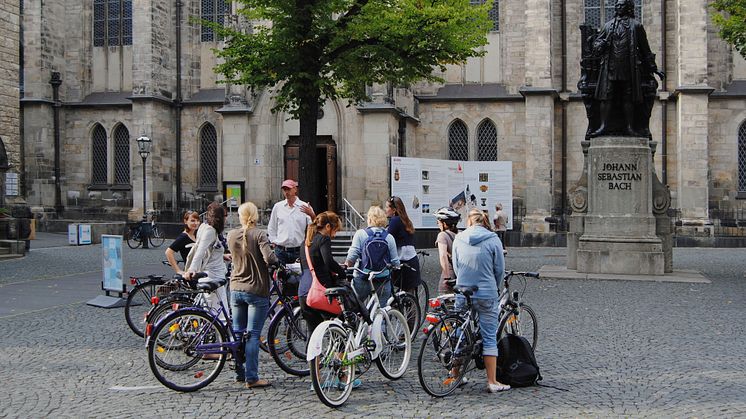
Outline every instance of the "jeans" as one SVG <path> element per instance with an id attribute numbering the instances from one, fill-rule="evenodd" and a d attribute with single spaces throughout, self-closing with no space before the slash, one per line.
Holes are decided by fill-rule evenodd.
<path id="1" fill-rule="evenodd" d="M 384 307 L 388 306 L 388 301 L 392 294 L 390 276 L 385 278 L 374 278 L 372 283 L 376 286 L 376 290 L 379 300 L 380 306 Z M 361 301 L 365 302 L 371 292 L 371 286 L 366 275 L 366 277 L 357 277 L 353 278 L 352 284 L 355 291 Z"/>
<path id="2" fill-rule="evenodd" d="M 280 263 L 285 264 L 295 263 L 300 256 L 300 247 L 292 250 L 286 250 L 286 248 L 282 248 L 278 246 L 274 248 L 274 252 L 278 259 Z"/>
<path id="3" fill-rule="evenodd" d="M 269 298 L 255 295 L 251 293 L 239 291 L 232 291 L 231 298 L 233 317 L 233 326 L 234 332 L 239 336 L 248 329 L 249 337 L 246 341 L 245 348 L 245 365 L 236 364 L 236 376 L 237 380 L 252 383 L 259 379 L 258 372 L 259 341 L 262 328 L 266 319 L 269 306 Z"/>
<path id="4" fill-rule="evenodd" d="M 472 304 L 474 308 L 479 314 L 479 320 L 480 332 L 483 344 L 482 356 L 498 356 L 497 343 L 497 329 L 499 325 L 499 299 L 495 299 L 489 298 L 485 299 L 479 298 L 472 298 Z M 465 298 L 460 295 L 456 296 L 455 308 L 458 310 L 462 309 L 465 304 Z"/>

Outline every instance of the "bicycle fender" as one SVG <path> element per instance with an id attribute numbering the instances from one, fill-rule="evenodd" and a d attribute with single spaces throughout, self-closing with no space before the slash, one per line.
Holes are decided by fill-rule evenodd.
<path id="1" fill-rule="evenodd" d="M 375 316 L 371 330 L 370 335 L 375 343 L 375 349 L 372 354 L 371 358 L 376 360 L 382 350 L 383 346 L 382 341 L 383 313 L 379 315 Z M 389 306 L 382 310 L 388 311 Z"/>
<path id="2" fill-rule="evenodd" d="M 308 343 L 307 354 L 307 361 L 312 361 L 316 357 L 321 354 L 322 348 L 323 338 L 325 334 L 327 329 L 332 325 L 336 325 L 342 328 L 343 324 L 340 320 L 335 318 L 335 319 L 325 321 L 320 324 L 314 331 L 310 338 Z"/>

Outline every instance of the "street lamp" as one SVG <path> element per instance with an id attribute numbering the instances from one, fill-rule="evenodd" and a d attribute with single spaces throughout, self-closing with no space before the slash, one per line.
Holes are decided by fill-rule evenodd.
<path id="1" fill-rule="evenodd" d="M 141 232 L 142 245 L 144 249 L 149 248 L 148 244 L 148 240 L 150 232 L 147 217 L 146 192 L 146 160 L 151 151 L 152 145 L 152 140 L 146 136 L 142 136 L 137 139 L 138 150 L 142 159 L 143 175 L 143 216 Z"/>

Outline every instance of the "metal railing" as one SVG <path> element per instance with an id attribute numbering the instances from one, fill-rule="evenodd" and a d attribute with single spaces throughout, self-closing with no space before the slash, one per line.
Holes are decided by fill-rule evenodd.
<path id="1" fill-rule="evenodd" d="M 351 231 L 355 231 L 362 228 L 366 225 L 366 220 L 345 197 L 342 199 L 344 206 L 343 211 L 345 222 L 345 227 Z"/>

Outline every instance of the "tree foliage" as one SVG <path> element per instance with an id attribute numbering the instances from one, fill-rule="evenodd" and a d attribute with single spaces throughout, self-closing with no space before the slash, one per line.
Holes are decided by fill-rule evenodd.
<path id="1" fill-rule="evenodd" d="M 742 57 L 746 58 L 746 0 L 715 0 L 710 6 L 717 12 L 713 14 L 713 21 L 719 28 L 719 35 L 727 42 L 735 47 Z"/>

